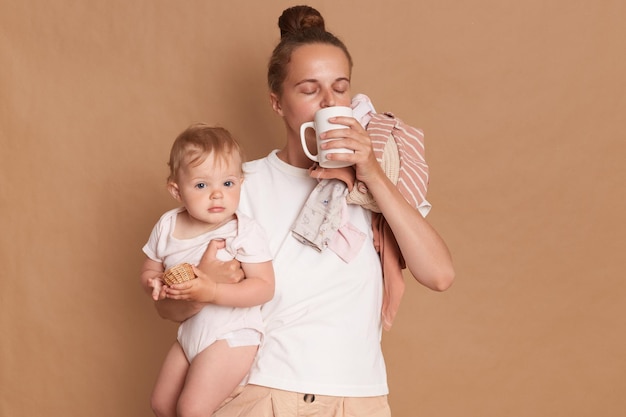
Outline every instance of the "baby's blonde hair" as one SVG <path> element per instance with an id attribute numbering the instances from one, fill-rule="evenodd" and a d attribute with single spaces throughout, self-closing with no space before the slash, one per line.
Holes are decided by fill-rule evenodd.
<path id="1" fill-rule="evenodd" d="M 191 125 L 177 137 L 172 146 L 168 164 L 170 171 L 168 182 L 175 182 L 181 168 L 185 166 L 195 166 L 204 162 L 210 153 L 216 160 L 226 161 L 233 153 L 239 154 L 242 164 L 244 160 L 243 150 L 239 144 L 232 136 L 229 131 L 223 128 L 210 126 L 204 123 L 196 123 Z"/>

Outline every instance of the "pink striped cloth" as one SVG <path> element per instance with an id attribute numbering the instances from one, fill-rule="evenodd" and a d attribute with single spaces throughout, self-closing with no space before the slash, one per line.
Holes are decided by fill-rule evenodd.
<path id="1" fill-rule="evenodd" d="M 421 130 L 408 125 L 390 113 L 372 113 L 366 129 L 371 139 L 374 152 L 386 175 L 396 186 L 405 199 L 425 217 L 432 206 L 426 200 L 429 170 L 424 157 L 424 136 Z M 405 288 L 404 278 L 402 272 L 406 265 L 399 247 L 392 231 L 373 198 L 363 184 L 357 184 L 347 196 L 348 203 L 360 204 L 373 211 L 372 224 L 374 235 L 374 244 L 380 256 L 383 270 L 384 288 L 382 314 L 383 329 L 390 330 L 398 311 Z"/>
<path id="2" fill-rule="evenodd" d="M 371 139 L 374 153 L 387 176 L 398 189 L 408 202 L 418 209 L 425 216 L 431 207 L 426 198 L 429 170 L 424 157 L 424 136 L 421 130 L 408 125 L 391 113 L 372 113 L 366 128 Z M 347 197 L 348 203 L 358 204 L 375 212 L 381 212 L 377 204 L 363 183 L 357 182 Z"/>

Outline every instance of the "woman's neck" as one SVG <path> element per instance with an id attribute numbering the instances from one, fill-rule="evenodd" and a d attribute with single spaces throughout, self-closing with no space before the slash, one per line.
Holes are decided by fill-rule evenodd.
<path id="1" fill-rule="evenodd" d="M 284 162 L 295 167 L 302 168 L 307 168 L 307 169 L 313 165 L 313 161 L 310 160 L 304 153 L 299 142 L 297 148 L 292 141 L 288 141 L 286 145 L 281 149 L 277 153 L 277 157 Z"/>

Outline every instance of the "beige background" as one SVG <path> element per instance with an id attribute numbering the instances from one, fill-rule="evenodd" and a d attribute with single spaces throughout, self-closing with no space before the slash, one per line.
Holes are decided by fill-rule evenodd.
<path id="1" fill-rule="evenodd" d="M 429 217 L 453 250 L 458 275 L 456 284 L 445 294 L 432 293 L 411 281 L 395 327 L 382 339 L 388 361 L 391 405 L 396 417 L 431 416 L 622 416 L 626 407 L 626 366 L 625 200 L 626 4 L 621 0 L 332 1 L 310 1 L 326 16 L 328 27 L 347 42 L 355 61 L 353 91 L 369 93 L 380 111 L 390 111 L 425 130 L 432 176 L 429 197 L 435 208 Z M 276 18 L 290 2 L 283 1 L 133 0 L 84 1 L 0 0 L 0 253 L 2 289 L 0 293 L 0 415 L 13 417 L 52 416 L 150 416 L 147 396 L 177 326 L 159 319 L 138 285 L 141 248 L 159 214 L 175 205 L 164 189 L 167 155 L 173 138 L 192 121 L 224 124 L 242 140 L 251 158 L 262 156 L 282 142 L 282 123 L 269 107 L 265 82 L 265 63 L 278 37 Z"/>

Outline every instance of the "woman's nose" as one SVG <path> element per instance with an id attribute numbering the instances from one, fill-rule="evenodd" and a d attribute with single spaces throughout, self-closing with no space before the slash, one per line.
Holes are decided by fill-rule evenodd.
<path id="1" fill-rule="evenodd" d="M 323 94 L 322 101 L 320 104 L 322 108 L 335 106 L 335 99 L 334 95 L 332 91 L 327 91 Z"/>

